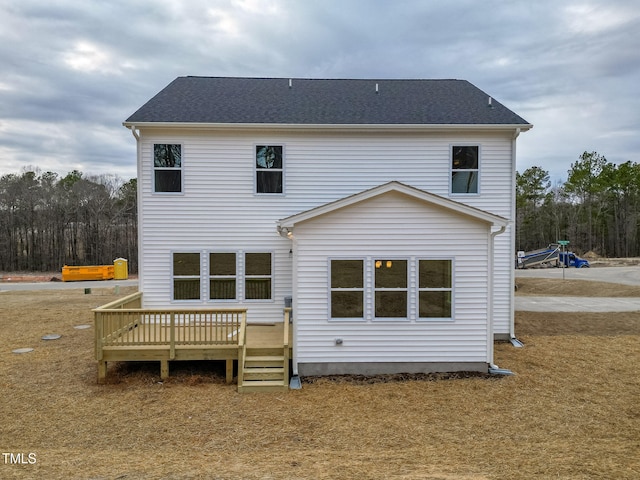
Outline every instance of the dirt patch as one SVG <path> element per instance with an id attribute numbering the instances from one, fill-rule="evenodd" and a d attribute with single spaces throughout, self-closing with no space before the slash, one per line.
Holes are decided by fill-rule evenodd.
<path id="1" fill-rule="evenodd" d="M 0 274 L 0 283 L 39 283 L 44 282 L 55 281 L 59 282 L 62 281 L 60 274 L 51 273 L 51 274 L 18 273 L 15 274 L 9 273 Z"/>
<path id="2" fill-rule="evenodd" d="M 183 479 L 332 479 L 336 478 L 461 479 L 597 478 L 636 479 L 640 470 L 637 433 L 640 424 L 639 387 L 637 379 L 638 331 L 610 328 L 618 314 L 593 314 L 589 326 L 577 320 L 585 314 L 550 317 L 546 314 L 518 313 L 517 322 L 524 348 L 514 348 L 508 343 L 495 344 L 495 362 L 501 367 L 513 370 L 516 376 L 486 378 L 480 375 L 388 376 L 383 380 L 326 378 L 304 383 L 303 390 L 268 394 L 237 394 L 234 385 L 224 385 L 224 365 L 216 362 L 190 362 L 171 364 L 171 378 L 161 383 L 158 363 L 120 363 L 109 369 L 110 384 L 97 385 L 93 345 L 94 329 L 78 330 L 73 326 L 92 323 L 92 308 L 116 299 L 113 289 L 97 289 L 89 296 L 78 290 L 1 293 L 0 298 L 0 388 L 2 392 L 0 432 L 2 452 L 35 456 L 35 464 L 0 464 L 0 478 Z M 569 333 L 548 332 L 544 322 L 574 326 Z M 63 335 L 59 340 L 44 342 L 41 337 L 54 332 Z M 18 347 L 34 347 L 34 352 L 18 355 L 11 352 Z M 135 289 L 122 288 L 120 297 Z"/>
<path id="3" fill-rule="evenodd" d="M 605 266 L 609 267 L 622 266 L 631 266 L 640 265 L 640 258 L 636 257 L 620 258 L 611 258 L 601 257 L 594 252 L 590 251 L 581 256 L 588 260 L 591 267 L 600 267 Z"/>
<path id="4" fill-rule="evenodd" d="M 605 314 L 584 312 L 578 313 L 548 312 L 523 312 L 515 311 L 515 330 L 518 336 L 525 335 L 564 335 L 597 336 L 633 335 L 640 336 L 640 312 L 618 312 Z"/>

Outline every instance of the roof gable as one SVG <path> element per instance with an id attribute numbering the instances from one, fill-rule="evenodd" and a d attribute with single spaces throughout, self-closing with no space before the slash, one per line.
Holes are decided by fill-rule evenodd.
<path id="1" fill-rule="evenodd" d="M 530 124 L 469 82 L 462 80 L 388 80 L 207 77 L 178 77 L 127 119 L 124 125 L 137 125 L 144 123 L 318 125 L 504 125 L 530 129 Z"/>
<path id="2" fill-rule="evenodd" d="M 278 228 L 281 232 L 283 229 L 292 230 L 296 224 L 302 223 L 353 205 L 361 203 L 389 192 L 396 192 L 400 193 L 429 205 L 436 206 L 453 213 L 465 216 L 470 219 L 501 227 L 508 225 L 508 220 L 503 217 L 424 191 L 396 181 L 392 181 L 379 186 L 309 210 L 291 216 L 278 221 Z"/>

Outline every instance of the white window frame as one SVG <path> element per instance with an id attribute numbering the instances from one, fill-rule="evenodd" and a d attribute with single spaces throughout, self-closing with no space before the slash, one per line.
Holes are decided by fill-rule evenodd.
<path id="1" fill-rule="evenodd" d="M 212 302 L 237 303 L 239 300 L 239 290 L 240 292 L 239 278 L 241 278 L 239 260 L 240 254 L 238 251 L 226 250 L 208 250 L 206 254 L 207 263 L 206 267 L 207 275 L 207 301 Z M 211 254 L 235 254 L 235 275 L 211 275 Z M 233 299 L 217 299 L 211 298 L 211 281 L 216 279 L 231 279 L 235 280 L 235 293 Z"/>
<path id="2" fill-rule="evenodd" d="M 411 259 L 407 257 L 400 257 L 383 255 L 372 256 L 370 262 L 370 268 L 372 268 L 371 301 L 372 320 L 376 322 L 383 322 L 388 321 L 393 322 L 410 321 L 411 303 L 410 289 L 411 283 L 410 271 L 411 267 Z M 393 288 L 385 287 L 376 287 L 376 265 L 377 261 L 387 262 L 390 261 L 406 261 L 406 287 Z M 376 292 L 404 292 L 406 296 L 406 313 L 404 317 L 376 317 Z M 385 268 L 384 262 L 380 268 Z"/>
<path id="3" fill-rule="evenodd" d="M 418 257 L 416 260 L 416 268 L 415 291 L 417 292 L 416 297 L 416 319 L 420 322 L 450 322 L 454 321 L 455 315 L 455 259 L 452 257 Z M 449 261 L 451 268 L 451 286 L 449 287 L 420 288 L 420 261 Z M 420 292 L 450 292 L 451 298 L 451 313 L 450 317 L 420 317 Z"/>
<path id="4" fill-rule="evenodd" d="M 332 257 L 328 258 L 328 290 L 329 294 L 328 303 L 328 317 L 330 321 L 343 322 L 367 322 L 367 266 L 368 260 L 364 257 L 356 257 L 350 256 L 348 257 Z M 332 261 L 348 261 L 350 260 L 362 262 L 362 270 L 363 284 L 362 288 L 334 288 L 331 283 L 332 273 Z M 362 317 L 332 317 L 332 294 L 334 291 L 338 292 L 361 291 L 363 296 L 362 307 L 363 314 Z"/>
<path id="5" fill-rule="evenodd" d="M 171 303 L 178 303 L 182 304 L 187 303 L 203 303 L 203 274 L 202 276 L 203 268 L 203 260 L 202 251 L 187 249 L 178 249 L 170 251 L 170 266 L 171 278 L 170 282 L 171 288 Z M 174 273 L 174 254 L 199 254 L 199 275 L 176 276 Z M 199 292 L 199 299 L 175 299 L 175 278 L 182 279 L 198 279 L 200 283 Z"/>
<path id="6" fill-rule="evenodd" d="M 480 195 L 481 179 L 481 159 L 482 149 L 480 144 L 474 143 L 459 142 L 449 144 L 449 193 L 453 196 L 475 196 Z M 477 169 L 454 169 L 453 167 L 454 149 L 457 147 L 476 147 L 478 151 L 477 155 L 478 165 Z M 454 172 L 475 172 L 477 177 L 476 180 L 477 188 L 477 192 L 453 192 L 453 176 Z"/>
<path id="7" fill-rule="evenodd" d="M 179 142 L 153 142 L 151 148 L 152 186 L 152 190 L 153 194 L 164 195 L 184 195 L 184 145 Z M 155 145 L 180 145 L 180 167 L 155 167 Z M 175 192 L 159 191 L 156 190 L 156 171 L 180 171 L 180 191 Z"/>
<path id="8" fill-rule="evenodd" d="M 242 257 L 242 271 L 239 277 L 241 277 L 242 287 L 242 301 L 253 303 L 271 303 L 275 302 L 274 296 L 275 288 L 275 277 L 274 273 L 275 265 L 275 253 L 271 250 L 246 250 L 238 252 Z M 269 275 L 247 275 L 247 266 L 246 255 L 249 254 L 269 254 L 271 259 L 270 264 L 271 270 Z M 270 298 L 266 299 L 248 299 L 246 289 L 246 280 L 253 278 L 257 279 L 266 278 L 270 279 Z"/>
<path id="9" fill-rule="evenodd" d="M 286 156 L 286 151 L 285 144 L 276 142 L 263 142 L 253 144 L 253 155 L 252 162 L 253 160 L 254 182 L 253 189 L 254 195 L 261 196 L 284 196 L 286 189 L 286 178 L 285 174 Z M 282 168 L 278 169 L 258 169 L 257 164 L 257 149 L 260 147 L 280 147 L 282 150 Z M 280 172 L 282 176 L 282 192 L 258 192 L 258 172 L 261 171 Z"/>

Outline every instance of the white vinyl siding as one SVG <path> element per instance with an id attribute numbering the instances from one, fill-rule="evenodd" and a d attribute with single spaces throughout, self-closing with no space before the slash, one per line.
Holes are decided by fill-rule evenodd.
<path id="1" fill-rule="evenodd" d="M 170 251 L 273 251 L 273 301 L 249 305 L 248 318 L 255 322 L 282 321 L 283 297 L 293 295 L 292 260 L 296 253 L 289 239 L 278 236 L 275 230 L 277 220 L 394 180 L 506 217 L 511 219 L 512 185 L 512 131 L 496 132 L 469 131 L 443 132 L 405 132 L 387 131 L 363 132 L 306 130 L 302 131 L 223 129 L 197 129 L 189 130 L 142 128 L 139 148 L 140 156 L 138 183 L 140 187 L 139 218 L 141 254 L 140 288 L 144 293 L 145 307 L 165 307 L 172 297 Z M 509 332 L 511 317 L 512 263 L 511 226 L 507 232 L 496 237 L 496 275 L 494 279 L 497 300 L 494 309 L 495 331 Z M 455 145 L 481 145 L 482 161 L 479 195 L 450 196 L 450 146 Z M 255 145 L 286 145 L 286 195 L 255 195 Z M 182 195 L 153 195 L 153 143 L 181 144 L 184 159 Z M 459 241 L 458 231 L 449 231 L 447 243 Z M 326 303 L 327 282 L 319 286 Z M 446 233 L 446 221 L 442 232 L 441 226 L 430 227 L 439 232 Z M 460 268 L 473 268 L 473 262 Z M 417 255 L 414 250 L 405 255 Z M 466 280 L 464 275 L 455 282 Z"/>

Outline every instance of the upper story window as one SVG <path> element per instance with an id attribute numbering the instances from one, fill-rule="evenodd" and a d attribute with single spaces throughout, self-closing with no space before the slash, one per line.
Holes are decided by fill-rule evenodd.
<path id="1" fill-rule="evenodd" d="M 173 193 L 178 193 L 182 192 L 182 175 L 181 144 L 154 144 L 154 162 L 153 166 L 154 172 L 154 192 Z"/>
<path id="2" fill-rule="evenodd" d="M 278 146 L 256 145 L 256 193 L 275 194 L 283 194 L 283 175 L 284 171 L 283 164 L 283 146 Z"/>
<path id="3" fill-rule="evenodd" d="M 458 194 L 478 194 L 479 161 L 479 146 L 452 146 L 451 181 L 451 193 Z"/>

